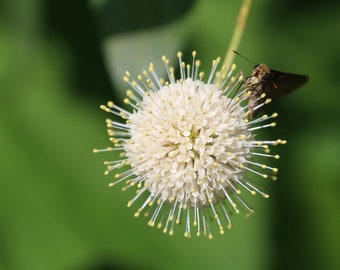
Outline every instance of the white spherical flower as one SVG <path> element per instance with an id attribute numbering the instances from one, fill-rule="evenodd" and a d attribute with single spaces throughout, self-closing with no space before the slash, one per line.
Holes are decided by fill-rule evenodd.
<path id="1" fill-rule="evenodd" d="M 254 156 L 261 158 L 278 158 L 278 155 L 270 155 L 269 146 L 286 142 L 281 140 L 261 141 L 255 139 L 254 130 L 274 126 L 275 123 L 263 122 L 276 117 L 276 113 L 270 116 L 265 115 L 255 119 L 250 119 L 248 105 L 250 91 L 242 85 L 243 78 L 239 75 L 232 76 L 236 66 L 234 64 L 228 74 L 223 76 L 216 72 L 219 59 L 214 60 L 208 80 L 203 82 L 203 73 L 199 72 L 200 62 L 195 59 L 196 54 L 194 51 L 192 65 L 186 65 L 182 60 L 182 54 L 178 53 L 181 77 L 177 81 L 167 58 L 163 57 L 168 77 L 167 81 L 160 79 L 155 71 L 153 64 L 134 80 L 128 71 L 123 79 L 134 89 L 126 91 L 128 97 L 123 101 L 132 107 L 132 112 L 127 111 L 110 102 L 101 108 L 124 119 L 125 123 L 107 120 L 108 131 L 114 146 L 104 149 L 96 149 L 95 152 L 110 151 L 121 151 L 121 159 L 104 163 L 108 165 L 106 173 L 122 167 L 124 172 L 115 175 L 116 181 L 109 186 L 122 182 L 127 183 L 124 189 L 137 186 L 137 194 L 129 201 L 128 206 L 140 200 L 135 217 L 141 214 L 150 215 L 149 226 L 155 225 L 171 235 L 174 233 L 174 226 L 184 220 L 186 237 L 190 237 L 193 229 L 198 236 L 202 232 L 211 239 L 212 235 L 209 224 L 212 215 L 218 226 L 220 233 L 224 234 L 224 226 L 231 228 L 230 213 L 239 213 L 239 209 L 251 215 L 253 211 L 240 195 L 242 189 L 254 194 L 258 193 L 265 197 L 269 196 L 255 186 L 252 175 L 258 175 L 264 178 L 276 173 L 277 169 L 254 161 Z M 260 107 L 271 101 L 261 96 Z"/>

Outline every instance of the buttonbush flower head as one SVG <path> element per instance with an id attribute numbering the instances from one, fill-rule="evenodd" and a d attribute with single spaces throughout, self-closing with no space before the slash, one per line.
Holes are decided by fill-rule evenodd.
<path id="1" fill-rule="evenodd" d="M 126 110 L 111 102 L 100 107 L 107 112 L 119 117 L 124 121 L 107 120 L 108 133 L 113 146 L 103 149 L 95 149 L 94 152 L 112 151 L 119 152 L 119 159 L 105 162 L 107 168 L 106 175 L 115 170 L 120 172 L 113 175 L 115 179 L 109 186 L 124 183 L 123 190 L 136 188 L 136 194 L 128 203 L 128 207 L 136 205 L 135 217 L 142 215 L 148 216 L 150 226 L 157 226 L 165 233 L 174 234 L 176 225 L 182 224 L 185 237 L 203 234 L 212 237 L 213 224 L 223 235 L 225 228 L 232 228 L 230 215 L 242 212 L 249 216 L 254 212 L 242 197 L 241 192 L 248 192 L 253 195 L 260 194 L 267 199 L 268 195 L 262 191 L 260 179 L 274 178 L 278 169 L 266 165 L 266 159 L 279 159 L 279 155 L 270 154 L 270 146 L 286 143 L 284 140 L 258 140 L 255 135 L 256 130 L 276 126 L 272 120 L 278 114 L 266 115 L 252 119 L 249 112 L 248 103 L 251 92 L 243 83 L 243 76 L 235 72 L 236 66 L 232 65 L 230 71 L 216 72 L 220 59 L 214 60 L 206 80 L 203 72 L 200 72 L 200 61 L 196 59 L 196 52 L 192 52 L 193 58 L 190 64 L 185 64 L 179 51 L 178 55 L 180 77 L 176 80 L 174 68 L 170 66 L 169 60 L 163 55 L 163 60 L 168 77 L 164 80 L 159 77 L 153 64 L 150 64 L 149 69 L 135 78 L 127 71 L 124 79 L 131 87 L 124 102 L 130 106 L 131 110 Z M 271 101 L 262 95 L 255 110 Z"/>

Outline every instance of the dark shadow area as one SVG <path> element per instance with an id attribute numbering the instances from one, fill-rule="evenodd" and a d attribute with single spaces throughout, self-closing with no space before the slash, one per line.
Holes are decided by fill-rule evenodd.
<path id="1" fill-rule="evenodd" d="M 111 99 L 114 94 L 114 90 L 109 78 L 105 65 L 101 49 L 101 45 L 102 39 L 106 36 L 121 32 L 137 30 L 149 27 L 159 26 L 168 23 L 185 14 L 192 7 L 194 0 L 187 1 L 175 0 L 171 2 L 155 0 L 139 1 L 132 0 L 106 1 L 104 5 L 95 12 L 89 5 L 87 1 L 65 1 L 67 0 L 56 1 L 50 0 L 46 5 L 47 9 L 46 16 L 47 25 L 46 29 L 48 35 L 56 35 L 66 43 L 73 58 L 74 63 L 74 72 L 71 76 L 71 82 L 76 95 L 85 98 L 95 99 L 101 102 Z M 136 7 L 131 10 L 131 6 Z M 164 9 L 164 13 L 159 11 Z"/>

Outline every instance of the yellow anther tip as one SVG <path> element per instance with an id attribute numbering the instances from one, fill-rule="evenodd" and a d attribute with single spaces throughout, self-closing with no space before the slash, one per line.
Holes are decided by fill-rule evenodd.
<path id="1" fill-rule="evenodd" d="M 150 221 L 149 224 L 150 227 L 154 227 L 155 226 L 155 222 L 154 221 Z"/>
<path id="2" fill-rule="evenodd" d="M 273 100 L 269 98 L 265 100 L 265 104 L 268 104 Z"/>

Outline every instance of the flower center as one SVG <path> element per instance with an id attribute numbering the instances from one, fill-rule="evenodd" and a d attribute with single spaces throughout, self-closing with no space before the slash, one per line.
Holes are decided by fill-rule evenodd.
<path id="1" fill-rule="evenodd" d="M 174 203 L 178 203 L 182 206 L 202 206 L 218 201 L 220 197 L 225 196 L 225 191 L 243 178 L 244 172 L 239 167 L 250 157 L 251 149 L 247 140 L 252 138 L 244 123 L 244 113 L 242 107 L 238 104 L 229 107 L 230 101 L 216 85 L 207 85 L 198 80 L 187 79 L 182 82 L 172 83 L 145 97 L 139 111 L 129 117 L 131 140 L 124 147 L 131 165 L 136 175 L 145 175 L 145 185 L 153 195 L 159 196 L 164 200 Z"/>

